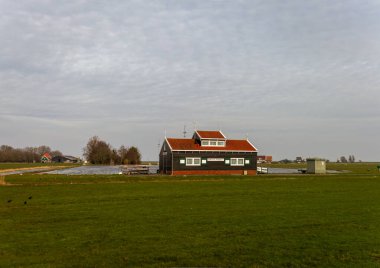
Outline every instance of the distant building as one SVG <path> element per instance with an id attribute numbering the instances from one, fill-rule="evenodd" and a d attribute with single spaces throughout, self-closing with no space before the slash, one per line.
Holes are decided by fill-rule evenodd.
<path id="1" fill-rule="evenodd" d="M 257 149 L 247 140 L 235 140 L 227 139 L 221 131 L 204 131 L 196 130 L 191 139 L 181 138 L 165 138 L 159 156 L 159 172 L 162 174 L 179 175 L 202 174 L 210 174 L 227 175 L 231 174 L 250 175 L 255 175 L 257 171 Z"/>
<path id="2" fill-rule="evenodd" d="M 301 163 L 305 161 L 302 157 L 298 156 L 297 158 L 296 156 L 295 162 L 297 163 Z"/>
<path id="3" fill-rule="evenodd" d="M 52 158 L 52 162 L 57 163 L 76 163 L 80 162 L 80 159 L 72 156 L 55 156 Z"/>
<path id="4" fill-rule="evenodd" d="M 41 163 L 48 163 L 52 162 L 52 156 L 48 153 L 46 153 L 42 155 L 41 159 Z"/>
<path id="5" fill-rule="evenodd" d="M 271 163 L 272 161 L 272 156 L 268 156 L 262 155 L 261 156 L 257 156 L 257 162 L 260 163 Z"/>

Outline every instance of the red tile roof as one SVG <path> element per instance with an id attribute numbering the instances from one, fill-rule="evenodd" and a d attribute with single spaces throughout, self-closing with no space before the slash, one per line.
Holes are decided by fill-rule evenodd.
<path id="1" fill-rule="evenodd" d="M 205 131 L 197 130 L 196 132 L 201 139 L 226 139 L 226 138 L 221 131 Z"/>
<path id="2" fill-rule="evenodd" d="M 222 147 L 212 146 L 201 146 L 197 143 L 195 139 L 183 139 L 171 138 L 167 138 L 167 141 L 172 150 L 176 151 L 177 150 L 181 150 L 204 151 L 245 151 L 254 152 L 258 150 L 248 141 L 246 140 L 226 140 L 226 146 Z"/>
<path id="3" fill-rule="evenodd" d="M 48 153 L 46 153 L 42 155 L 42 157 L 46 157 L 46 158 L 50 159 L 53 157 Z"/>

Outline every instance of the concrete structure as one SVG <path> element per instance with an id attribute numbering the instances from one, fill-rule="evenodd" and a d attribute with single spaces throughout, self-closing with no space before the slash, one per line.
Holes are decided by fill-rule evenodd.
<path id="1" fill-rule="evenodd" d="M 326 172 L 326 165 L 325 160 L 317 158 L 308 158 L 307 161 L 307 173 L 312 174 L 325 174 Z"/>

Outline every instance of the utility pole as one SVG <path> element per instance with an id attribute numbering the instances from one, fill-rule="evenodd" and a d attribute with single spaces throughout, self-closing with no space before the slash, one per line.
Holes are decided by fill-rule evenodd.
<path id="1" fill-rule="evenodd" d="M 158 151 L 158 157 L 160 154 L 160 142 L 159 140 L 157 145 Z"/>

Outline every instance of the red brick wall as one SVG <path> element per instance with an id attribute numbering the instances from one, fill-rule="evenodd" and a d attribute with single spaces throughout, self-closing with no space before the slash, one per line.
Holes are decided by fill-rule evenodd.
<path id="1" fill-rule="evenodd" d="M 174 172 L 170 175 L 244 175 L 244 170 L 188 170 L 184 171 L 172 171 Z M 256 175 L 256 170 L 245 170 L 247 171 L 247 175 Z"/>

